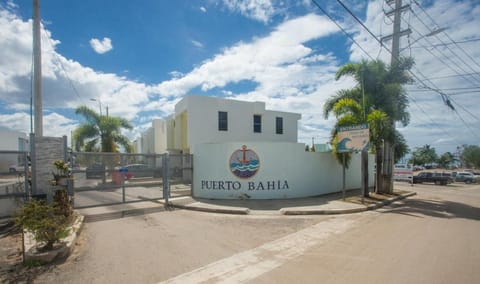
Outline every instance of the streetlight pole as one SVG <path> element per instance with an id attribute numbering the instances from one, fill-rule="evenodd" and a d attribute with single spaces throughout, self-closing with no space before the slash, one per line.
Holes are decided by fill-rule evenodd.
<path id="1" fill-rule="evenodd" d="M 39 0 L 34 0 L 33 3 L 34 8 L 33 15 L 33 41 L 34 59 L 33 66 L 33 92 L 34 114 L 34 132 L 36 137 L 43 137 L 43 119 L 42 88 L 42 71 L 41 66 L 42 62 L 41 57 L 41 38 L 40 21 Z"/>
<path id="2" fill-rule="evenodd" d="M 97 101 L 99 105 L 100 116 L 101 115 L 102 117 L 102 106 L 101 101 L 93 98 L 91 98 L 90 101 Z"/>

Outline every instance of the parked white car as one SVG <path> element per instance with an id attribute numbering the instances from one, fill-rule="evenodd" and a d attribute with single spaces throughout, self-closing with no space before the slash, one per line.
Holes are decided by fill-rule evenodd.
<path id="1" fill-rule="evenodd" d="M 476 183 L 477 182 L 477 178 L 476 177 L 473 173 L 469 172 L 458 172 L 455 177 L 455 181 L 458 182 L 472 183 Z"/>

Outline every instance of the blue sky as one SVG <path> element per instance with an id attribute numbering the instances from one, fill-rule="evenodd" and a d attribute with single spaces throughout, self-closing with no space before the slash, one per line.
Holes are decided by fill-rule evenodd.
<path id="1" fill-rule="evenodd" d="M 110 114 L 127 118 L 135 125 L 135 130 L 125 133 L 133 139 L 150 126 L 152 118 L 165 117 L 172 113 L 174 105 L 187 93 L 252 101 L 265 101 L 268 109 L 300 112 L 299 142 L 310 142 L 313 136 L 318 143 L 326 142 L 335 118 L 324 119 L 322 112 L 324 101 L 341 89 L 354 86 L 350 78 L 334 81 L 334 73 L 342 64 L 369 58 L 310 1 L 244 0 L 112 1 L 63 1 L 41 0 L 44 95 L 44 134 L 51 136 L 69 135 L 81 119 L 72 112 L 78 105 L 86 105 L 98 110 L 100 101 L 104 112 L 108 105 Z M 412 28 L 412 35 L 402 38 L 402 55 L 412 55 L 416 61 L 414 72 L 419 77 L 415 84 L 408 86 L 412 119 L 407 127 L 398 126 L 412 149 L 429 143 L 440 153 L 453 150 L 460 144 L 477 144 L 480 138 L 479 121 L 480 51 L 479 47 L 480 5 L 478 1 L 437 0 L 433 1 L 403 0 L 413 8 L 403 15 L 402 28 Z M 30 129 L 29 106 L 30 99 L 31 31 L 32 0 L 0 1 L 0 126 L 28 133 Z M 318 2 L 362 47 L 372 57 L 389 61 L 390 55 L 334 0 Z M 391 9 L 383 1 L 343 1 L 346 5 L 378 38 L 387 35 L 392 31 L 392 22 L 382 11 Z M 437 89 L 448 95 L 457 111 L 447 108 L 438 92 L 425 90 L 425 86 Z M 423 37 L 435 28 L 449 28 L 433 37 Z"/>

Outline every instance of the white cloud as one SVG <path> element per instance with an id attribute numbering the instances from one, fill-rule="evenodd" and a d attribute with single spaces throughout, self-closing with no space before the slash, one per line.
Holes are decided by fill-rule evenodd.
<path id="1" fill-rule="evenodd" d="M 189 72 L 171 71 L 172 79 L 151 85 L 133 81 L 116 74 L 101 73 L 57 53 L 55 49 L 59 42 L 52 39 L 48 30 L 43 30 L 44 42 L 52 42 L 53 47 L 43 49 L 44 77 L 44 108 L 49 113 L 44 121 L 46 134 L 68 133 L 78 123 L 65 116 L 50 112 L 57 108 L 72 109 L 83 103 L 97 110 L 98 103 L 88 101 L 91 97 L 100 100 L 104 109 L 108 105 L 110 114 L 127 118 L 138 123 L 139 127 L 127 135 L 134 136 L 148 125 L 144 118 L 161 117 L 173 112 L 175 103 L 195 88 L 231 98 L 252 101 L 265 101 L 269 109 L 298 112 L 302 114 L 299 129 L 299 141 L 310 143 L 313 136 L 318 144 L 327 141 L 335 119 L 331 117 L 325 121 L 322 111 L 324 102 L 338 90 L 351 87 L 353 83 L 350 78 L 334 81 L 334 75 L 340 64 L 335 56 L 337 46 L 325 46 L 315 51 L 309 46 L 311 42 L 339 32 L 334 24 L 325 18 L 314 14 L 310 14 L 290 19 L 271 29 L 269 34 L 249 40 L 240 41 L 198 64 Z M 397 127 L 406 137 L 411 147 L 433 144 L 439 152 L 449 150 L 458 144 L 478 144 L 478 140 L 471 130 L 478 130 L 478 120 L 467 114 L 461 107 L 478 116 L 477 107 L 480 103 L 477 93 L 452 95 L 458 111 L 469 127 L 464 125 L 456 113 L 446 108 L 438 94 L 430 92 L 417 92 L 418 86 L 412 86 L 409 93 L 412 121 L 408 127 Z M 10 12 L 0 9 L 0 51 L 0 101 L 16 114 L 0 114 L 0 125 L 27 132 L 29 128 L 29 118 L 31 39 L 31 23 L 20 19 Z M 477 37 L 476 27 L 480 26 L 480 6 L 467 1 L 458 3 L 453 0 L 438 0 L 426 10 L 438 21 L 440 26 L 449 26 L 448 34 L 456 41 Z M 416 68 L 428 77 L 451 75 L 455 73 L 425 50 L 411 48 L 412 54 L 416 59 Z M 263 13 L 258 13 L 256 20 L 269 23 L 273 13 L 268 7 L 272 6 L 271 1 L 226 1 L 238 12 L 252 18 L 256 15 L 255 9 L 265 8 Z M 381 0 L 369 2 L 365 21 L 375 34 L 387 35 L 392 26 L 384 24 Z M 379 54 L 379 45 L 364 31 L 358 30 L 358 24 L 345 20 L 344 24 L 349 31 L 356 31 L 355 37 L 374 58 Z M 433 81 L 441 88 L 454 87 L 471 84 L 467 81 L 453 77 Z M 476 61 L 480 63 L 480 51 L 477 47 L 478 41 L 461 45 Z M 252 83 L 251 89 L 239 94 L 232 86 L 242 82 Z M 359 49 L 352 45 L 351 60 L 357 60 L 364 57 Z M 422 39 L 415 44 L 429 45 L 441 43 L 439 38 L 434 37 L 431 44 Z M 389 62 L 389 56 L 384 49 L 379 57 Z M 411 39 L 411 43 L 419 36 L 416 32 Z M 70 79 L 78 93 L 73 92 Z M 407 42 L 405 38 L 401 40 L 404 47 Z M 421 24 L 416 23 L 415 27 L 420 29 Z M 418 31 L 425 35 L 426 29 Z M 406 55 L 411 50 L 405 49 Z"/>
<path id="2" fill-rule="evenodd" d="M 268 23 L 270 19 L 274 13 L 274 8 L 270 0 L 223 0 L 224 5 L 230 10 L 234 12 L 238 12 L 243 15 L 247 17 L 261 22 Z"/>
<path id="3" fill-rule="evenodd" d="M 206 13 L 207 11 L 207 9 L 203 6 L 202 5 L 199 9 L 203 12 Z"/>
<path id="4" fill-rule="evenodd" d="M 398 128 L 406 137 L 412 149 L 427 144 L 436 147 L 439 154 L 454 149 L 456 145 L 467 144 L 478 144 L 479 119 L 469 114 L 478 114 L 477 107 L 480 103 L 480 97 L 468 93 L 462 94 L 458 91 L 442 91 L 450 96 L 457 111 L 450 110 L 444 103 L 440 94 L 430 91 L 419 91 L 422 82 L 433 88 L 446 89 L 470 87 L 478 87 L 480 83 L 480 76 L 458 76 L 462 74 L 478 72 L 480 68 L 480 52 L 475 42 L 458 45 L 452 44 L 451 39 L 458 42 L 468 39 L 478 37 L 478 29 L 474 28 L 480 26 L 480 19 L 478 15 L 480 11 L 480 4 L 469 1 L 460 2 L 452 0 L 437 0 L 422 8 L 429 14 L 426 14 L 412 2 L 413 13 L 402 16 L 402 29 L 410 27 L 412 31 L 410 37 L 401 37 L 401 55 L 414 57 L 416 64 L 412 70 L 416 77 L 415 85 L 408 87 L 410 106 L 411 122 L 406 128 Z M 365 24 L 379 37 L 391 34 L 392 30 L 391 20 L 384 17 L 381 0 L 369 2 Z M 380 45 L 364 30 L 358 24 L 354 23 L 349 28 L 358 32 L 354 37 L 370 55 L 375 58 L 379 55 L 380 59 L 390 63 L 390 53 L 384 49 L 380 50 Z M 357 46 L 352 45 L 351 60 L 356 61 L 367 57 Z M 436 27 L 448 27 L 446 31 L 435 36 L 424 37 Z M 443 76 L 455 75 L 447 78 L 427 80 Z M 391 41 L 387 41 L 386 45 L 391 50 Z M 463 53 L 462 49 L 467 52 L 468 56 Z"/>
<path id="5" fill-rule="evenodd" d="M 195 47 L 199 48 L 203 48 L 204 45 L 200 42 L 195 40 L 191 40 L 191 42 Z"/>
<path id="6" fill-rule="evenodd" d="M 273 91 L 270 97 L 282 92 L 281 88 L 276 90 L 274 86 L 284 86 L 288 84 L 303 85 L 311 76 L 298 61 L 311 54 L 312 50 L 303 44 L 307 42 L 335 32 L 337 28 L 325 18 L 314 14 L 310 14 L 283 23 L 267 36 L 263 38 L 258 38 L 249 43 L 240 42 L 221 53 L 206 61 L 201 65 L 195 68 L 189 73 L 182 77 L 163 82 L 157 86 L 158 92 L 164 96 L 182 96 L 192 89 L 199 86 L 205 91 L 219 87 L 223 87 L 230 83 L 234 83 L 244 80 L 250 80 L 260 83 L 264 89 Z"/>
<path id="7" fill-rule="evenodd" d="M 100 39 L 93 38 L 89 41 L 90 45 L 94 50 L 96 52 L 100 54 L 103 54 L 113 49 L 113 47 L 111 43 L 111 39 L 107 37 L 104 37 L 103 40 L 98 40 Z"/>

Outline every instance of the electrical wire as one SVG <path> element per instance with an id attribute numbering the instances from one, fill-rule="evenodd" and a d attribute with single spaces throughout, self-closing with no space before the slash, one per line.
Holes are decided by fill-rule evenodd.
<path id="1" fill-rule="evenodd" d="M 459 69 L 465 73 L 469 73 L 469 71 L 467 71 L 459 64 L 453 60 L 453 58 L 444 53 L 442 50 L 437 47 L 433 48 L 438 52 L 443 55 L 443 57 L 449 60 Z M 450 47 L 446 46 L 447 50 L 457 58 L 458 60 L 472 71 L 477 73 L 477 71 L 466 62 L 457 53 L 453 51 Z M 428 32 L 432 32 L 435 30 L 431 30 L 429 26 L 412 10 L 412 13 L 419 21 L 421 23 L 430 31 Z M 424 36 L 423 38 L 431 45 L 432 45 L 431 41 L 427 38 L 429 37 Z M 453 70 L 453 69 L 449 64 L 445 63 L 444 63 L 447 67 Z M 429 49 L 424 46 L 423 47 L 433 55 L 433 54 Z M 441 41 L 443 43 L 444 43 L 436 34 L 435 37 Z M 478 82 L 480 83 L 480 79 L 474 78 Z M 420 34 L 418 31 L 417 32 Z"/>
<path id="2" fill-rule="evenodd" d="M 310 0 L 331 20 L 348 38 L 354 43 L 372 60 L 374 60 L 372 56 L 367 52 L 365 50 L 339 23 L 330 16 L 330 14 L 325 11 L 315 0 Z"/>
<path id="3" fill-rule="evenodd" d="M 334 20 L 332 16 L 331 16 L 314 0 L 311 1 L 334 23 L 341 29 L 343 33 L 351 39 L 368 57 L 373 60 L 372 56 L 367 52 L 353 39 L 351 35 L 347 33 L 345 29 L 338 24 L 336 20 Z M 407 97 L 416 104 L 416 105 L 421 111 L 423 113 L 433 122 L 433 121 L 423 108 L 422 108 L 417 104 L 416 103 L 415 99 L 407 94 Z M 364 26 L 375 39 L 376 40 L 380 43 L 381 47 L 383 47 L 390 53 L 392 52 L 372 33 L 371 33 L 369 29 Z M 445 130 L 441 128 L 441 130 L 446 134 L 444 135 L 454 137 L 456 136 L 449 135 Z M 416 77 L 417 76 L 409 71 L 412 75 L 412 76 Z M 358 17 L 357 20 L 358 22 Z M 462 143 L 457 143 L 460 144 Z"/>
<path id="4" fill-rule="evenodd" d="M 475 72 L 477 73 L 460 74 L 450 75 L 441 76 L 431 77 L 428 79 L 432 80 L 439 79 L 443 79 L 455 77 L 467 75 L 480 75 L 480 72 Z"/>
<path id="5" fill-rule="evenodd" d="M 68 74 L 65 67 L 60 59 L 58 54 L 55 51 L 53 43 L 51 38 L 47 35 L 45 35 L 48 40 L 49 43 L 52 51 L 53 57 L 52 57 L 58 64 L 63 71 L 64 74 L 73 90 L 77 97 L 82 100 L 84 104 L 86 104 L 84 98 L 80 96 L 80 95 L 72 80 Z"/>
<path id="6" fill-rule="evenodd" d="M 480 67 L 480 64 L 465 51 L 462 47 L 457 45 L 453 39 L 447 34 L 449 33 L 444 32 L 448 39 L 458 47 L 469 59 L 479 67 Z M 416 0 L 413 0 L 413 1 L 417 7 L 418 6 L 424 13 L 437 27 L 438 28 L 439 26 L 433 18 L 426 11 Z"/>
<path id="7" fill-rule="evenodd" d="M 431 81 L 427 80 L 431 85 L 435 87 L 435 88 L 430 87 L 414 73 L 410 69 L 408 72 L 423 86 L 430 89 L 435 92 L 439 94 L 444 102 L 450 109 L 455 110 L 455 109 L 451 103 L 450 99 L 446 93 L 441 92 L 437 86 Z M 362 27 L 383 47 L 392 55 L 392 51 L 385 46 L 381 40 L 377 38 L 369 28 L 365 26 L 361 20 L 355 15 L 353 13 L 341 0 L 336 0 Z M 424 78 L 426 77 L 419 69 L 417 72 Z M 470 128 L 462 118 L 461 121 L 465 124 L 467 128 Z M 325 11 L 313 0 L 311 0 L 323 11 Z M 330 16 L 329 18 L 336 23 Z M 407 95 L 408 97 L 410 98 L 412 97 Z M 472 134 L 477 135 L 472 132 Z M 367 55 L 371 58 L 368 54 Z"/>
<path id="8" fill-rule="evenodd" d="M 480 41 L 480 38 L 474 38 L 472 39 L 460 41 L 453 41 L 449 43 L 445 43 L 437 44 L 432 45 L 431 47 L 437 47 L 450 45 L 459 44 L 468 43 L 478 41 Z M 414 46 L 410 48 L 414 48 L 412 49 L 420 48 L 425 48 L 423 47 L 416 47 Z"/>

